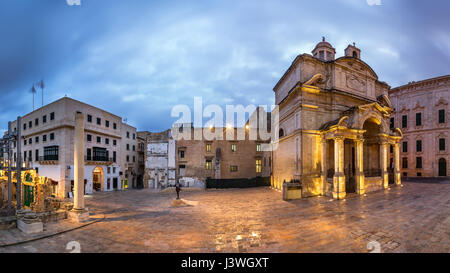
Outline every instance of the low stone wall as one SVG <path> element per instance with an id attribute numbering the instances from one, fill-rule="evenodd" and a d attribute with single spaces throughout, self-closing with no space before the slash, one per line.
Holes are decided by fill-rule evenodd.
<path id="1" fill-rule="evenodd" d="M 365 191 L 366 193 L 375 191 L 383 189 L 383 181 L 381 177 L 365 177 Z"/>
<path id="2" fill-rule="evenodd" d="M 10 216 L 6 217 L 0 217 L 0 230 L 3 230 L 15 228 L 17 227 L 17 220 L 16 216 Z"/>

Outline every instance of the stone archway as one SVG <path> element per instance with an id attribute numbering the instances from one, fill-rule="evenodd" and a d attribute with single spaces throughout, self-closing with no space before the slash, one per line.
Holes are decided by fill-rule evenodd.
<path id="1" fill-rule="evenodd" d="M 364 172 L 365 177 L 381 177 L 381 163 L 380 144 L 379 135 L 381 131 L 381 123 L 377 119 L 373 118 L 368 118 L 363 125 L 363 129 L 366 132 L 363 134 L 364 140 L 363 154 Z"/>
<path id="2" fill-rule="evenodd" d="M 92 178 L 93 176 L 93 190 L 96 191 L 104 191 L 104 172 L 102 167 L 98 166 L 93 170 Z"/>

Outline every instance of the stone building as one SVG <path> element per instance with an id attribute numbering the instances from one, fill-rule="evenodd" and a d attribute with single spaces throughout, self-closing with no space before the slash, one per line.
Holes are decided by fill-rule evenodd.
<path id="1" fill-rule="evenodd" d="M 271 170 L 270 165 L 270 160 L 271 152 L 262 152 L 261 145 L 269 141 L 249 140 L 249 132 L 250 128 L 246 128 L 241 128 L 245 133 L 245 140 L 238 140 L 237 136 L 238 132 L 238 128 L 192 128 L 190 139 L 182 138 L 177 138 L 176 144 L 177 150 L 176 158 L 177 168 L 177 177 L 181 182 L 190 186 L 199 186 L 209 178 L 214 179 L 251 179 L 257 177 L 270 177 Z M 201 135 L 208 130 L 212 133 L 221 132 L 222 138 L 214 138 L 210 140 L 204 137 L 200 140 L 195 140 L 194 135 Z M 233 140 L 228 140 L 227 135 L 231 133 L 234 137 Z"/>
<path id="2" fill-rule="evenodd" d="M 174 185 L 176 181 L 176 154 L 175 141 L 171 135 L 171 130 L 167 130 L 162 132 L 139 132 L 138 134 L 145 139 L 146 147 L 146 151 L 144 161 L 145 161 L 144 182 L 148 187 L 158 189 L 167 187 L 170 185 Z"/>
<path id="3" fill-rule="evenodd" d="M 21 134 L 23 138 L 21 143 L 22 159 L 26 167 L 35 169 L 40 175 L 52 179 L 55 183 L 53 190 L 58 197 L 67 197 L 72 190 L 74 178 L 74 136 L 75 114 L 78 110 L 85 115 L 85 193 L 91 193 L 95 191 L 108 191 L 116 189 L 123 189 L 128 187 L 128 179 L 135 181 L 136 165 L 133 161 L 135 157 L 136 133 L 136 128 L 123 123 L 122 118 L 103 110 L 67 97 L 64 97 L 23 116 L 22 119 Z M 13 166 L 17 160 L 17 145 L 13 146 Z M 17 120 L 12 122 L 12 129 L 17 131 Z"/>
<path id="4" fill-rule="evenodd" d="M 274 88 L 276 103 L 279 107 L 279 135 L 278 146 L 273 155 L 273 187 L 281 190 L 283 181 L 300 181 L 302 185 L 302 196 L 312 196 L 325 195 L 343 199 L 348 193 L 362 194 L 374 190 L 387 188 L 389 183 L 389 175 L 396 184 L 400 184 L 399 145 L 402 135 L 401 129 L 389 127 L 389 119 L 393 109 L 388 97 L 389 85 L 380 81 L 372 68 L 361 59 L 361 51 L 353 44 L 345 48 L 345 56 L 335 59 L 336 50 L 324 39 L 312 50 L 312 55 L 304 54 L 297 56 Z M 388 159 L 389 145 L 393 145 L 394 157 L 394 173 L 388 174 Z"/>
<path id="5" fill-rule="evenodd" d="M 450 138 L 450 119 L 449 115 L 450 89 L 450 75 L 443 76 L 411 83 L 398 87 L 394 88 L 389 91 L 389 96 L 395 111 L 391 118 L 390 124 L 391 128 L 400 127 L 404 134 L 400 147 L 401 172 L 403 176 L 414 177 L 422 176 L 429 177 L 450 176 L 449 166 L 450 154 L 449 144 Z M 391 166 L 393 161 L 391 156 Z"/>

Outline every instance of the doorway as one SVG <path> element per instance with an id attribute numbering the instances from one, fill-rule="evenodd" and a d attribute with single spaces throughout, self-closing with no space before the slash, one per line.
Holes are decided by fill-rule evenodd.
<path id="1" fill-rule="evenodd" d="M 446 161 L 444 158 L 440 158 L 442 159 L 439 159 L 439 176 L 447 176 L 447 172 Z"/>
<path id="2" fill-rule="evenodd" d="M 118 185 L 118 179 L 117 178 L 113 178 L 113 189 L 116 190 Z"/>
<path id="3" fill-rule="evenodd" d="M 93 189 L 96 191 L 103 191 L 104 189 L 104 180 L 103 169 L 100 167 L 96 167 L 93 172 Z"/>

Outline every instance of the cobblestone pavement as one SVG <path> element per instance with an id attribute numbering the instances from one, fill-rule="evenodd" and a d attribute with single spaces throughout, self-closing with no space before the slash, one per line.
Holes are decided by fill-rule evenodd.
<path id="1" fill-rule="evenodd" d="M 378 242 L 381 252 L 450 252 L 450 183 L 415 183 L 407 182 L 404 186 L 360 196 L 349 197 L 344 201 L 334 201 L 327 197 L 317 197 L 287 202 L 281 200 L 281 193 L 268 188 L 199 191 L 195 192 L 182 192 L 182 198 L 199 203 L 195 206 L 189 207 L 171 208 L 171 202 L 175 193 L 156 193 L 150 190 L 132 190 L 97 194 L 87 200 L 87 205 L 92 212 L 106 215 L 104 220 L 82 228 L 52 237 L 20 245 L 0 248 L 0 252 L 67 252 L 66 247 L 70 241 L 80 242 L 81 252 L 368 252 L 377 249 Z"/>

